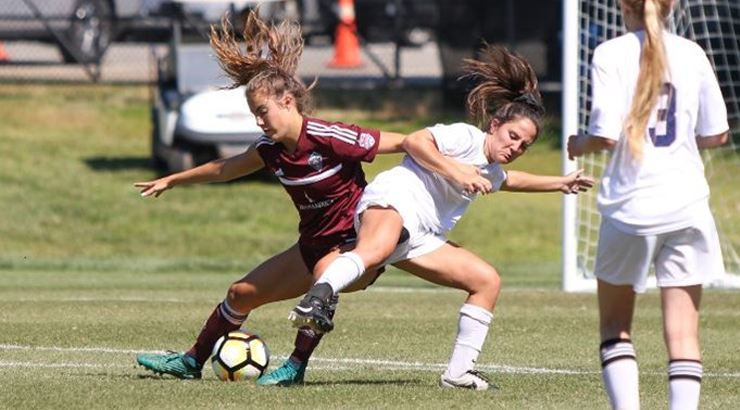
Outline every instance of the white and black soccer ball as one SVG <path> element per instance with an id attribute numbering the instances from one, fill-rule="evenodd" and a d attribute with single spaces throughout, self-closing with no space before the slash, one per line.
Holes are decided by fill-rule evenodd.
<path id="1" fill-rule="evenodd" d="M 258 335 L 239 330 L 231 332 L 221 337 L 214 346 L 211 360 L 213 369 L 217 377 L 223 381 L 243 381 L 255 379 L 263 375 L 269 364 L 269 352 L 265 343 Z"/>

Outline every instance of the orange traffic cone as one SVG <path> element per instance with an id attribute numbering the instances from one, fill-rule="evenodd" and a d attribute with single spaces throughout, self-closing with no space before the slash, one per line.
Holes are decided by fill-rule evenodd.
<path id="1" fill-rule="evenodd" d="M 5 61 L 10 59 L 10 55 L 6 52 L 4 46 L 4 42 L 0 42 L 0 61 Z"/>
<path id="2" fill-rule="evenodd" d="M 335 53 L 333 59 L 327 64 L 331 67 L 342 68 L 352 68 L 359 67 L 363 65 L 360 58 L 359 41 L 356 32 L 355 14 L 353 0 L 338 0 L 339 12 L 339 23 L 336 28 L 334 48 Z"/>

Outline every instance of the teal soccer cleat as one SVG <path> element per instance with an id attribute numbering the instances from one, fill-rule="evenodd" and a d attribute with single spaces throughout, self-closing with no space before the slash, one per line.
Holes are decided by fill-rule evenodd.
<path id="1" fill-rule="evenodd" d="M 290 386 L 303 383 L 304 376 L 307 365 L 305 364 L 298 364 L 288 358 L 280 367 L 269 373 L 264 375 L 257 380 L 257 385 L 266 386 Z"/>
<path id="2" fill-rule="evenodd" d="M 138 364 L 151 371 L 157 374 L 168 374 L 181 379 L 200 379 L 202 375 L 201 370 L 194 358 L 183 353 L 169 352 L 166 354 L 142 354 L 137 357 Z"/>

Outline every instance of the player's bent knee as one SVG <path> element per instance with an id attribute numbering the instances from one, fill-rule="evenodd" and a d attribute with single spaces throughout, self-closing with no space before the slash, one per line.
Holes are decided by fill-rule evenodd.
<path id="1" fill-rule="evenodd" d="M 391 254 L 395 248 L 384 244 L 378 243 L 361 247 L 359 246 L 353 251 L 360 256 L 365 264 L 366 270 L 372 270 L 380 267 Z"/>
<path id="2" fill-rule="evenodd" d="M 474 275 L 471 275 L 472 279 L 468 291 L 472 294 L 485 294 L 495 298 L 499 293 L 501 286 L 501 278 L 497 271 L 492 267 L 487 267 L 476 270 Z"/>
<path id="3" fill-rule="evenodd" d="M 256 307 L 250 302 L 254 301 L 256 294 L 256 289 L 253 284 L 242 282 L 237 282 L 230 285 L 227 294 L 227 299 L 233 307 L 241 311 L 250 310 Z"/>

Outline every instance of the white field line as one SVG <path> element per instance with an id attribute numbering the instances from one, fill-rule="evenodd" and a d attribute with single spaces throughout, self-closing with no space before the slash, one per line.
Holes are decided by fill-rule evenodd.
<path id="1" fill-rule="evenodd" d="M 311 359 L 312 364 L 311 370 L 328 370 L 332 371 L 347 370 L 357 370 L 363 368 L 376 368 L 383 371 L 402 370 L 443 371 L 447 366 L 443 363 L 433 363 L 394 361 L 388 360 L 347 358 L 316 358 Z M 495 373 L 524 374 L 588 375 L 601 374 L 597 371 L 591 371 L 529 367 L 488 364 L 479 364 L 477 369 Z M 124 354 L 159 353 L 164 353 L 158 350 L 141 350 L 119 349 L 96 347 L 82 347 L 74 348 L 25 346 L 4 344 L 0 344 L 0 351 L 7 350 L 73 352 Z M 53 367 L 106 368 L 131 367 L 127 365 L 115 364 L 71 363 L 45 363 L 23 362 L 8 362 L 0 361 L 0 367 Z M 703 375 L 709 377 L 732 378 L 740 378 L 740 373 L 712 373 L 708 372 Z M 280 362 L 288 357 L 282 356 L 273 357 Z M 653 373 L 644 373 L 651 375 L 664 375 L 664 373 Z"/>
<path id="2" fill-rule="evenodd" d="M 82 363 L 47 363 L 25 362 L 6 362 L 0 361 L 0 369 L 5 367 L 10 368 L 129 368 L 132 366 L 119 364 L 104 364 Z"/>

